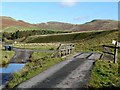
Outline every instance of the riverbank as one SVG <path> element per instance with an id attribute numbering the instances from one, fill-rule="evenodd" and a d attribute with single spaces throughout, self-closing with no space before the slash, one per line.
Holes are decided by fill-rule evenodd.
<path id="1" fill-rule="evenodd" d="M 13 88 L 14 87 L 22 82 L 23 82 L 31 78 L 45 70 L 50 67 L 56 64 L 57 63 L 58 63 L 63 60 L 65 59 L 61 58 L 50 58 L 44 57 L 44 58 L 35 62 L 33 62 L 27 63 L 25 67 L 19 72 L 13 74 L 14 78 L 9 82 L 8 86 L 9 88 Z"/>
<path id="2" fill-rule="evenodd" d="M 15 53 L 14 51 L 9 51 L 1 50 L 0 53 L 0 58 L 1 56 L 0 63 L 0 67 L 5 66 L 8 64 L 9 64 L 9 63 L 11 59 Z"/>

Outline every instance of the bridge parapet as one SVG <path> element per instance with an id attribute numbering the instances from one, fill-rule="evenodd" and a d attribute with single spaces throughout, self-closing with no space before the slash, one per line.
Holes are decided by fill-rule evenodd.
<path id="1" fill-rule="evenodd" d="M 72 53 L 75 47 L 75 45 L 71 43 L 69 44 L 60 44 L 56 51 L 52 56 L 55 57 L 61 57 L 69 54 Z"/>

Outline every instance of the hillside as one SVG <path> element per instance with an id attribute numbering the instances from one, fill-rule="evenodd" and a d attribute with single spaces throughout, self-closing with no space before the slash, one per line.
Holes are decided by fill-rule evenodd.
<path id="1" fill-rule="evenodd" d="M 2 22 L 2 26 L 1 25 L 0 28 L 2 27 L 2 32 L 3 31 L 8 31 L 6 32 L 12 31 L 10 32 L 14 31 L 13 32 L 17 30 L 24 29 L 26 29 L 36 27 L 36 26 L 27 22 L 21 20 L 17 20 L 13 18 L 4 16 L 0 17 L 0 18 Z"/>
<path id="2" fill-rule="evenodd" d="M 87 42 L 85 41 L 90 42 L 92 42 L 90 41 L 95 38 L 96 42 L 93 42 L 92 40 L 93 43 L 96 43 L 97 42 L 98 38 L 97 40 L 96 38 L 98 37 L 102 40 L 99 40 L 99 42 L 105 41 L 103 40 L 101 38 L 106 36 L 107 35 L 111 33 L 113 33 L 117 32 L 115 36 L 115 34 L 110 37 L 109 39 L 109 37 L 103 38 L 107 40 L 106 41 L 111 41 L 115 39 L 117 39 L 118 35 L 118 30 L 108 30 L 106 31 L 99 31 L 95 32 L 97 31 L 93 32 L 81 32 L 83 33 L 79 32 L 73 33 L 62 34 L 58 34 L 44 35 L 38 35 L 30 36 L 26 38 L 25 42 L 30 43 L 42 43 L 57 42 L 72 42 L 84 40 L 81 42 Z M 111 39 L 112 36 L 114 38 Z"/>
<path id="3" fill-rule="evenodd" d="M 89 22 L 82 24 L 73 24 L 58 22 L 50 22 L 37 24 L 38 27 L 42 28 L 46 28 L 47 30 L 47 28 L 52 29 L 67 30 L 78 31 L 82 31 L 97 30 L 106 30 L 117 29 L 118 27 L 118 22 L 113 20 L 99 20 L 95 19 L 97 20 L 93 20 Z"/>
<path id="4" fill-rule="evenodd" d="M 3 16 L 2 19 L 2 27 L 3 29 L 9 27 L 33 27 L 34 25 L 23 21 L 21 20 L 16 20 L 10 17 Z"/>
<path id="5" fill-rule="evenodd" d="M 2 21 L 2 25 L 3 31 L 7 31 L 11 30 L 15 31 L 13 30 L 24 30 L 35 29 L 39 30 L 37 29 L 43 29 L 58 30 L 66 30 L 79 31 L 83 31 L 98 30 L 108 30 L 117 29 L 118 27 L 118 22 L 113 20 L 98 20 L 100 19 L 93 20 L 89 22 L 82 24 L 74 24 L 59 22 L 50 21 L 50 22 L 35 24 L 31 24 L 22 20 L 17 20 L 10 17 L 4 16 L 2 16 L 0 17 Z"/>
<path id="6" fill-rule="evenodd" d="M 103 20 L 95 19 L 97 20 L 93 20 L 84 24 L 80 25 L 77 26 L 76 30 L 77 30 L 80 31 L 78 30 L 82 31 L 95 30 L 108 30 L 117 29 L 118 27 L 118 22 L 113 20 Z"/>

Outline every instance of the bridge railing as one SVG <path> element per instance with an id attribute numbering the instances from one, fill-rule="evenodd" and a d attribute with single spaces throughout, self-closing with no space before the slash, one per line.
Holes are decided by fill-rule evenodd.
<path id="1" fill-rule="evenodd" d="M 69 54 L 72 53 L 75 47 L 75 45 L 73 44 L 60 44 L 58 48 L 56 49 L 55 53 L 53 53 L 52 57 L 61 57 Z"/>

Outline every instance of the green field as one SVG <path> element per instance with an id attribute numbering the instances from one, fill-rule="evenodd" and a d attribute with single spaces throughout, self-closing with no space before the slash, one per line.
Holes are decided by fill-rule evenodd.
<path id="1" fill-rule="evenodd" d="M 25 42 L 30 43 L 39 43 L 54 42 L 73 42 L 77 41 L 81 40 L 79 41 L 83 40 L 84 41 L 88 39 L 90 40 L 90 39 L 103 36 L 104 35 L 109 34 L 114 32 L 118 32 L 118 30 L 112 30 L 108 31 L 98 31 L 94 32 L 96 31 L 92 32 L 86 32 L 80 33 L 82 32 L 72 33 L 62 34 L 48 35 L 40 35 L 30 36 L 27 38 L 26 38 Z"/>
<path id="2" fill-rule="evenodd" d="M 56 50 L 56 49 L 59 45 L 59 43 L 16 43 L 18 44 L 14 44 L 13 47 L 23 48 L 27 49 L 36 50 Z M 54 46 L 54 47 L 53 48 L 53 46 Z"/>
<path id="3" fill-rule="evenodd" d="M 116 35 L 118 35 L 118 31 L 108 31 L 104 32 L 101 32 L 97 34 L 93 35 L 90 36 L 83 39 L 82 39 L 76 43 L 76 48 L 79 52 L 79 50 L 82 51 L 93 51 L 102 52 L 103 50 L 102 44 L 103 45 L 112 45 L 112 40 L 117 40 L 118 36 Z"/>
<path id="4" fill-rule="evenodd" d="M 3 49 L 2 44 L 0 44 L 0 67 L 8 64 L 10 60 L 13 56 L 15 53 L 14 51 L 7 51 L 3 50 L 4 48 Z"/>

